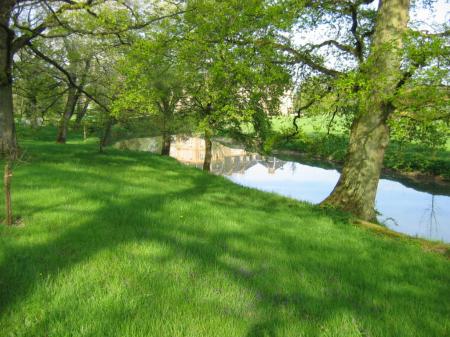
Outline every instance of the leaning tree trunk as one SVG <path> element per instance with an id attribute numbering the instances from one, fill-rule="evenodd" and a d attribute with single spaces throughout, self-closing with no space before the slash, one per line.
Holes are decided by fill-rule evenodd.
<path id="1" fill-rule="evenodd" d="M 389 128 L 386 121 L 394 109 L 392 100 L 400 80 L 400 72 L 402 36 L 408 27 L 410 0 L 385 0 L 380 2 L 373 43 L 368 60 L 361 70 L 362 74 L 367 80 L 367 88 L 360 92 L 359 112 L 352 125 L 348 150 L 346 160 L 339 180 L 331 195 L 321 204 L 330 205 L 348 211 L 365 220 L 375 220 L 375 198 L 385 152 L 389 139 Z"/>
<path id="2" fill-rule="evenodd" d="M 163 132 L 162 146 L 161 155 L 169 156 L 170 155 L 171 141 L 171 134 L 167 132 Z"/>
<path id="3" fill-rule="evenodd" d="M 67 99 L 63 115 L 61 117 L 56 143 L 65 144 L 67 139 L 67 134 L 69 122 L 73 114 L 79 97 L 77 88 L 69 84 L 69 87 Z"/>
<path id="4" fill-rule="evenodd" d="M 76 115 L 75 124 L 75 128 L 79 130 L 81 127 L 82 120 L 83 120 L 87 113 L 90 103 L 90 99 L 86 98 L 82 108 L 80 109 Z"/>
<path id="5" fill-rule="evenodd" d="M 205 136 L 204 134 L 205 140 L 205 153 L 203 166 L 203 170 L 205 171 L 209 171 L 211 170 L 212 150 L 212 146 L 211 135 L 209 131 L 205 131 Z"/>
<path id="6" fill-rule="evenodd" d="M 110 140 L 111 136 L 112 127 L 115 121 L 113 118 L 109 117 L 107 121 L 106 122 L 105 127 L 103 133 L 99 142 L 99 152 L 103 152 L 103 150 L 108 144 Z"/>
<path id="7" fill-rule="evenodd" d="M 69 85 L 68 95 L 65 109 L 61 119 L 60 124 L 57 140 L 58 143 L 64 143 L 66 142 L 68 127 L 69 122 L 74 113 L 77 103 L 84 89 L 83 89 L 85 84 L 87 75 L 90 68 L 90 59 L 86 60 L 84 70 L 81 76 L 80 84 L 76 85 L 77 79 L 77 74 L 70 74 L 71 79 Z"/>

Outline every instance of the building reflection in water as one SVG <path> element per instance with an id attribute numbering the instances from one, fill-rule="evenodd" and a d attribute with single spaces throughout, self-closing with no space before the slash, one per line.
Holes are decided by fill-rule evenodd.
<path id="1" fill-rule="evenodd" d="M 273 174 L 286 163 L 274 157 L 266 158 L 256 153 L 248 152 L 240 147 L 229 147 L 217 142 L 213 142 L 212 155 L 211 172 L 216 174 L 229 176 L 236 173 L 244 174 L 250 168 L 259 163 L 266 167 L 269 174 Z M 202 167 L 205 155 L 205 144 L 203 139 L 198 137 L 188 137 L 176 136 L 171 145 L 170 156 L 185 164 L 199 168 Z"/>

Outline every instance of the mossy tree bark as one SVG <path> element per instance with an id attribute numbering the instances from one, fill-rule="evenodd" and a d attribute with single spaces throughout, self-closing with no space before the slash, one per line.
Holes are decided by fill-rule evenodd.
<path id="1" fill-rule="evenodd" d="M 385 151 L 389 141 L 389 129 L 387 121 L 389 116 L 394 110 L 392 100 L 400 81 L 401 74 L 400 72 L 402 36 L 406 30 L 409 19 L 410 0 L 386 0 L 380 1 L 374 37 L 370 54 L 366 62 L 361 66 L 361 72 L 367 84 L 367 88 L 360 90 L 360 100 L 358 116 L 354 120 L 351 130 L 348 152 L 341 176 L 335 188 L 328 198 L 323 201 L 322 205 L 328 205 L 348 211 L 365 220 L 376 220 L 375 199 Z"/>

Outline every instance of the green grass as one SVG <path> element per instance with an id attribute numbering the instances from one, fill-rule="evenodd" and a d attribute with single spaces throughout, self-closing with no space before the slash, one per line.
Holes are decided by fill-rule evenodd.
<path id="1" fill-rule="evenodd" d="M 108 150 L 106 154 L 98 154 L 94 142 L 71 141 L 65 146 L 54 144 L 53 137 L 41 136 L 38 141 L 21 141 L 29 159 L 15 168 L 13 184 L 15 215 L 21 215 L 24 227 L 0 228 L 0 336 L 109 336 L 131 337 L 222 336 L 272 337 L 291 336 L 393 336 L 448 336 L 450 332 L 450 261 L 442 255 L 423 251 L 417 244 L 377 234 L 349 224 L 345 216 L 328 212 L 304 203 L 238 186 L 224 179 L 178 164 L 175 160 L 148 154 Z"/>
<path id="2" fill-rule="evenodd" d="M 280 141 L 275 146 L 276 149 L 297 151 L 312 158 L 330 160 L 338 162 L 344 161 L 348 145 L 348 136 L 345 135 L 338 131 L 327 135 L 326 127 L 327 123 L 326 118 L 310 118 L 304 118 L 299 120 L 299 128 L 302 132 L 297 136 L 286 141 L 284 137 L 280 137 Z M 450 138 L 444 148 L 431 149 L 425 145 L 409 143 L 405 144 L 401 144 L 395 141 L 391 141 L 385 153 L 384 167 L 402 172 L 418 172 L 431 175 L 440 175 L 445 179 L 450 181 Z M 288 128 L 292 127 L 292 118 L 280 117 L 282 118 L 275 118 L 272 123 L 275 131 L 279 133 Z"/>

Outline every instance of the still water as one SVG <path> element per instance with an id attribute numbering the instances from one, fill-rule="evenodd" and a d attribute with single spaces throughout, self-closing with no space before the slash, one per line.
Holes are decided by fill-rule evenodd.
<path id="1" fill-rule="evenodd" d="M 272 157 L 263 157 L 254 153 L 249 153 L 238 147 L 226 146 L 214 141 L 211 169 L 213 173 L 223 175 L 235 183 L 265 191 L 273 192 L 289 197 L 314 203 L 319 203 L 331 192 L 338 180 L 340 173 L 334 169 L 326 169 L 291 161 L 285 161 Z M 376 201 L 376 208 L 379 213 L 378 220 L 390 228 L 396 231 L 419 237 L 450 242 L 450 190 L 436 194 L 420 191 L 420 185 L 416 189 L 408 187 L 397 181 L 389 179 L 380 179 Z M 176 137 L 171 146 L 170 155 L 183 163 L 201 168 L 203 164 L 204 154 L 204 141 L 200 138 Z M 115 147 L 154 152 L 158 152 L 160 147 L 160 140 L 156 138 L 141 138 L 118 143 Z"/>

